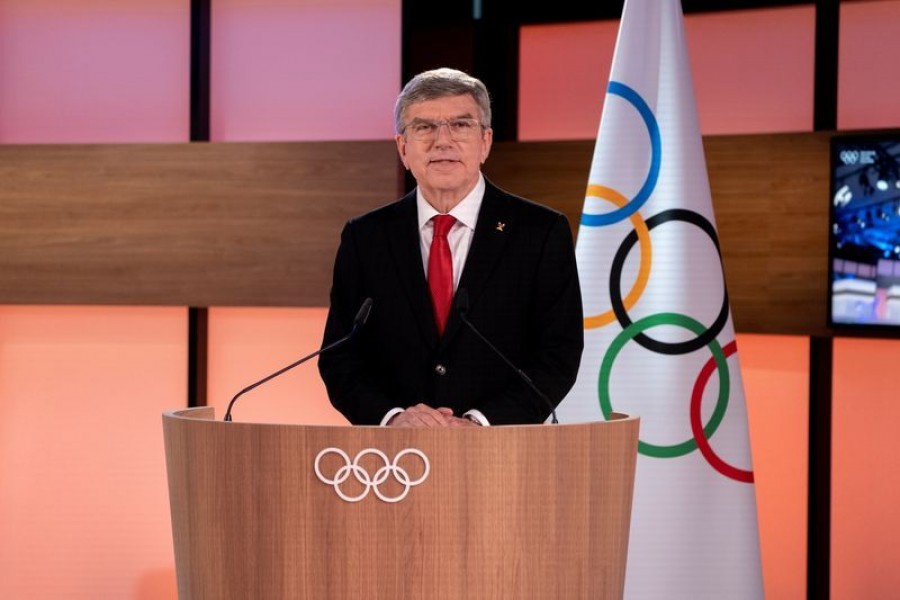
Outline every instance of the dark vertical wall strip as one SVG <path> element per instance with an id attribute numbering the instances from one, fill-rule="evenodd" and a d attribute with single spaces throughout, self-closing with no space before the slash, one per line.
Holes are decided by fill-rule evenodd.
<path id="1" fill-rule="evenodd" d="M 837 128 L 838 70 L 839 30 L 839 0 L 816 0 L 816 12 L 814 84 L 814 131 L 833 130 Z"/>
<path id="2" fill-rule="evenodd" d="M 190 57 L 190 142 L 204 142 L 210 140 L 210 85 L 211 19 L 211 0 L 191 0 Z"/>
<path id="3" fill-rule="evenodd" d="M 484 82 L 491 94 L 492 100 L 492 126 L 495 141 L 516 141 L 518 136 L 519 42 L 520 23 L 513 12 L 508 11 L 504 4 L 484 0 L 481 19 L 473 19 L 474 29 L 474 73 Z"/>
<path id="4" fill-rule="evenodd" d="M 210 66 L 211 44 L 211 0 L 191 0 L 190 51 L 190 142 L 208 142 L 210 138 Z M 187 402 L 189 407 L 202 406 L 207 404 L 208 346 L 208 309 L 204 307 L 188 307 L 188 395 Z"/>
<path id="5" fill-rule="evenodd" d="M 832 422 L 833 337 L 813 336 L 810 340 L 808 509 L 807 540 L 807 599 L 822 599 L 830 597 L 831 530 Z M 816 0 L 816 13 L 814 87 L 814 131 L 832 130 L 837 129 L 839 24 L 840 14 L 839 0 Z"/>
<path id="6" fill-rule="evenodd" d="M 188 407 L 207 406 L 208 338 L 208 308 L 189 307 L 188 312 Z"/>
<path id="7" fill-rule="evenodd" d="M 807 557 L 807 599 L 826 599 L 830 597 L 830 558 L 831 536 L 830 502 L 831 494 L 832 392 L 833 337 L 812 336 L 810 340 L 809 381 L 809 447 Z"/>

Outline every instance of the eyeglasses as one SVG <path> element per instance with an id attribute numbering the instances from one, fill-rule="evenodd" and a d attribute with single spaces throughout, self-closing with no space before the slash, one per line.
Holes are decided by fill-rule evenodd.
<path id="1" fill-rule="evenodd" d="M 435 121 L 420 119 L 415 119 L 404 127 L 403 133 L 407 134 L 417 141 L 430 142 L 436 139 L 441 128 L 447 125 L 451 141 L 467 141 L 477 138 L 484 128 L 478 120 L 473 118 L 455 118 L 455 119 Z"/>

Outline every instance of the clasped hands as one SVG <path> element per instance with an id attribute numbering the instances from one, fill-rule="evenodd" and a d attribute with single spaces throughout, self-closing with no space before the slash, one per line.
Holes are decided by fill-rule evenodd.
<path id="1" fill-rule="evenodd" d="M 406 409 L 392 418 L 386 425 L 397 427 L 465 427 L 480 426 L 467 418 L 454 416 L 452 409 L 445 407 L 434 408 L 421 403 Z"/>

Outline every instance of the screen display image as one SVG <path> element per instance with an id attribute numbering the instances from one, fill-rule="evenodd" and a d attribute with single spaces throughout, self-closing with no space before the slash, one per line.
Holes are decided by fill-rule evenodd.
<path id="1" fill-rule="evenodd" d="M 900 131 L 896 135 L 836 136 L 831 141 L 831 158 L 830 263 L 829 267 L 830 289 L 829 325 L 836 327 L 847 326 L 900 331 Z"/>

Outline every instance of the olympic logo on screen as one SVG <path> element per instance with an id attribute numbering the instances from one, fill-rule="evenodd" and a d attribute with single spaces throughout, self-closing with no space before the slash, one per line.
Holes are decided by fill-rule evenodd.
<path id="1" fill-rule="evenodd" d="M 346 502 L 358 502 L 366 498 L 371 490 L 382 502 L 393 503 L 399 502 L 405 498 L 413 487 L 418 486 L 426 480 L 430 472 L 430 463 L 426 455 L 418 449 L 408 448 L 400 451 L 391 462 L 383 451 L 371 448 L 360 450 L 351 462 L 349 455 L 339 448 L 329 447 L 319 452 L 314 463 L 314 470 L 317 477 L 322 483 L 332 486 L 339 497 Z M 322 474 L 321 463 L 323 458 L 331 454 L 336 454 L 342 459 L 344 464 L 338 468 L 331 478 Z M 422 473 L 418 478 L 412 479 L 408 471 L 400 465 L 401 459 L 408 455 L 417 457 L 422 465 Z M 382 464 L 373 475 L 361 464 L 362 459 L 370 455 L 376 456 Z M 382 492 L 381 486 L 387 482 L 391 478 L 402 486 L 402 491 L 393 496 Z M 354 496 L 345 492 L 342 486 L 352 476 L 362 487 L 362 491 Z"/>
<path id="2" fill-rule="evenodd" d="M 696 378 L 691 395 L 685 402 L 693 438 L 671 445 L 652 444 L 642 439 L 638 444 L 639 454 L 655 458 L 674 458 L 698 451 L 717 472 L 736 481 L 753 483 L 753 472 L 730 465 L 717 455 L 710 443 L 728 408 L 731 386 L 727 357 L 737 353 L 735 341 L 722 345 L 717 339 L 726 326 L 731 313 L 722 270 L 722 299 L 710 324 L 706 325 L 687 315 L 669 310 L 634 319 L 628 314 L 644 293 L 654 263 L 651 230 L 676 221 L 693 227 L 709 237 L 717 253 L 721 268 L 721 251 L 715 225 L 700 213 L 679 206 L 663 209 L 648 217 L 642 215 L 659 182 L 663 156 L 662 132 L 652 109 L 636 90 L 618 81 L 610 81 L 608 95 L 618 97 L 628 103 L 640 117 L 649 139 L 649 164 L 642 185 L 631 199 L 610 186 L 589 182 L 585 201 L 592 198 L 605 201 L 615 206 L 612 211 L 604 213 L 585 212 L 580 220 L 583 227 L 604 227 L 629 220 L 631 227 L 612 254 L 608 272 L 610 307 L 606 311 L 584 317 L 584 329 L 589 330 L 617 324 L 621 329 L 606 349 L 599 369 L 597 391 L 602 413 L 608 420 L 614 410 L 610 382 L 614 363 L 625 345 L 633 342 L 653 353 L 670 357 L 688 354 L 706 348 L 711 355 Z M 709 420 L 704 425 L 701 418 L 701 400 L 707 383 L 714 372 L 719 376 L 719 394 Z M 683 342 L 669 342 L 651 337 L 645 332 L 655 327 L 686 329 L 693 337 Z M 622 280 L 626 259 L 636 245 L 639 251 L 636 276 L 630 289 L 623 294 Z M 664 263 L 671 268 L 671 260 Z"/>

